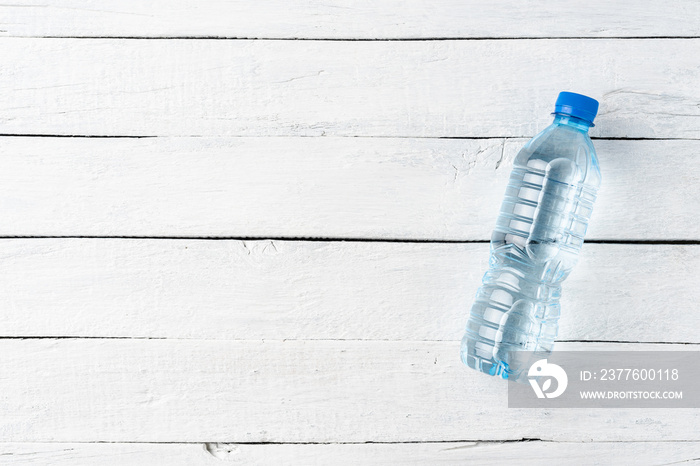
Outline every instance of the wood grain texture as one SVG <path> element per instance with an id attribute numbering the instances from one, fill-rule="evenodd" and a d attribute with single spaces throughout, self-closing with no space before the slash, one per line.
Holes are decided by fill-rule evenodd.
<path id="1" fill-rule="evenodd" d="M 564 441 L 631 441 L 700 440 L 700 411 L 691 409 L 613 409 L 582 411 L 578 409 L 509 409 L 506 405 L 506 382 L 466 368 L 459 360 L 457 342 L 238 341 L 110 340 L 38 340 L 0 340 L 0 352 L 3 356 L 3 375 L 0 379 L 4 415 L 0 419 L 0 441 L 93 442 L 368 442 L 537 439 Z M 688 346 L 578 344 L 561 345 L 561 349 L 687 350 Z"/>
<path id="2" fill-rule="evenodd" d="M 547 125 L 557 91 L 574 90 L 599 98 L 602 110 L 591 135 L 624 140 L 597 140 L 604 180 L 588 238 L 615 241 L 700 240 L 700 165 L 696 161 L 700 146 L 700 3 L 691 0 L 570 4 L 441 0 L 429 3 L 289 0 L 254 5 L 250 1 L 24 1 L 0 9 L 0 135 L 0 142 L 0 236 L 139 236 L 288 237 L 450 240 L 488 240 L 514 156 L 525 140 Z M 210 465 L 219 464 L 563 464 L 648 464 L 692 462 L 700 458 L 700 410 L 507 410 L 504 382 L 470 371 L 458 361 L 458 341 L 488 257 L 488 244 L 255 240 L 0 238 L 0 338 L 0 413 L 0 442 L 49 442 L 0 444 L 0 464 Z M 698 348 L 700 247 L 696 245 L 587 244 L 572 276 L 565 284 L 559 340 L 610 342 L 557 342 L 558 349 L 694 350 Z M 146 139 L 19 137 L 15 135 L 160 136 Z M 216 39 L 310 39 L 314 40 L 220 40 Z"/>
<path id="3" fill-rule="evenodd" d="M 147 444 L 23 443 L 0 444 L 0 465 L 94 466 L 98 457 L 100 466 L 218 466 L 225 464 L 252 466 L 284 465 L 326 466 L 331 464 L 339 466 L 362 465 L 393 465 L 402 466 L 435 464 L 446 465 L 480 465 L 515 464 L 526 466 L 539 466 L 543 464 L 575 464 L 581 466 L 612 464 L 623 466 L 656 466 L 660 464 L 691 463 L 700 457 L 700 442 L 602 442 L 586 443 L 529 441 L 519 442 L 495 442 L 463 442 L 364 444 Z"/>
<path id="4" fill-rule="evenodd" d="M 287 237 L 452 240 L 489 240 L 516 153 L 527 140 L 482 139 L 478 140 L 383 138 L 159 138 L 133 139 L 0 137 L 0 207 L 3 213 L 0 236 L 170 236 Z M 700 240 L 700 229 L 693 219 L 700 218 L 700 164 L 696 162 L 700 140 L 596 140 L 604 180 L 587 238 L 597 240 Z"/>
<path id="5" fill-rule="evenodd" d="M 34 0 L 12 5 L 0 5 L 1 34 L 13 36 L 59 36 L 208 37 L 215 36 L 261 38 L 342 38 L 347 39 L 501 37 L 576 37 L 700 36 L 700 8 L 697 2 L 688 0 L 638 2 L 630 0 L 611 2 L 592 0 L 585 3 L 548 2 L 543 0 L 494 2 L 486 0 L 440 0 L 427 3 L 396 0 L 377 2 L 332 0 L 321 3 L 313 0 L 279 0 L 262 2 L 210 0 L 203 3 L 196 0 L 152 1 L 122 0 L 118 2 L 79 0 Z"/>
<path id="6" fill-rule="evenodd" d="M 216 339 L 277 339 L 460 340 L 478 284 L 488 265 L 488 244 L 441 244 L 328 242 L 77 239 L 0 240 L 0 302 L 4 303 L 0 321 L 3 336 L 165 337 Z M 584 247 L 580 264 L 564 285 L 560 339 L 699 343 L 700 314 L 692 312 L 700 298 L 700 288 L 694 285 L 700 265 L 700 248 L 696 246 L 588 244 Z"/>
<path id="7" fill-rule="evenodd" d="M 0 132 L 7 134 L 118 135 L 373 136 L 518 137 L 531 136 L 548 123 L 557 93 L 564 89 L 582 92 L 601 100 L 601 109 L 592 136 L 632 138 L 700 138 L 700 99 L 698 55 L 700 39 L 634 40 L 512 40 L 375 42 L 339 41 L 180 40 L 50 39 L 5 38 L 0 40 L 0 61 L 5 64 L 0 73 Z"/>

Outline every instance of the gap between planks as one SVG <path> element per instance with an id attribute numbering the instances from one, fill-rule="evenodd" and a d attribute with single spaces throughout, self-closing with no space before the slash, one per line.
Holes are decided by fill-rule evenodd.
<path id="1" fill-rule="evenodd" d="M 267 236 L 253 237 L 239 236 L 235 237 L 225 236 L 123 236 L 119 235 L 113 236 L 85 235 L 0 235 L 0 239 L 107 239 L 140 240 L 185 240 L 218 241 L 274 241 L 297 242 L 322 242 L 395 243 L 438 244 L 489 244 L 490 240 L 477 240 L 423 239 L 383 238 L 329 237 L 322 236 L 314 237 L 273 237 Z M 632 239 L 593 239 L 584 241 L 588 244 L 650 245 L 700 245 L 700 240 L 675 240 L 653 239 L 640 240 Z"/>
<path id="2" fill-rule="evenodd" d="M 220 338 L 172 337 L 134 336 L 91 336 L 71 335 L 69 336 L 0 336 L 0 340 L 151 340 L 190 341 L 239 342 L 252 342 L 257 343 L 264 342 L 343 342 L 356 343 L 379 342 L 414 343 L 442 343 L 451 342 L 456 343 L 460 340 L 451 340 L 445 339 L 441 340 L 429 339 L 401 340 L 386 338 L 363 339 L 359 338 L 298 338 L 246 339 L 230 338 L 226 339 Z M 555 343 L 572 343 L 595 344 L 602 343 L 627 345 L 631 344 L 650 345 L 676 345 L 699 346 L 700 343 L 694 342 L 666 341 L 612 340 L 593 339 L 589 340 L 581 339 L 556 340 Z"/>
<path id="3" fill-rule="evenodd" d="M 536 442 L 558 444 L 632 444 L 643 443 L 647 444 L 664 443 L 696 443 L 700 445 L 700 441 L 694 440 L 641 440 L 587 441 L 543 439 L 533 437 L 524 437 L 522 438 L 483 440 L 461 439 L 435 440 L 378 441 L 290 441 L 286 442 L 274 441 L 248 442 L 244 441 L 238 442 L 162 441 L 82 441 L 78 440 L 69 442 L 59 441 L 4 442 L 0 442 L 0 449 L 3 445 L 14 444 L 61 445 L 66 443 L 85 445 L 201 445 L 207 446 L 222 445 L 302 445 L 404 445 L 427 444 L 462 443 L 485 444 L 502 444 Z"/>
<path id="4" fill-rule="evenodd" d="M 532 37 L 522 36 L 500 37 L 448 37 L 404 38 L 333 38 L 329 37 L 319 38 L 285 38 L 263 37 L 228 36 L 119 36 L 113 35 L 91 36 L 44 36 L 40 35 L 30 36 L 15 36 L 9 35 L 0 37 L 35 39 L 75 39 L 98 40 L 104 39 L 117 40 L 197 40 L 248 41 L 252 40 L 263 41 L 305 41 L 328 42 L 423 42 L 446 41 L 498 41 L 521 40 L 600 40 L 604 39 L 613 40 L 665 40 L 688 39 L 699 39 L 700 36 L 605 36 L 600 37 L 580 36 L 550 36 Z"/>
<path id="5" fill-rule="evenodd" d="M 60 443 L 0 443 L 0 464 L 9 464 L 19 460 L 30 464 L 91 465 L 98 456 L 102 463 L 119 466 L 149 464 L 153 465 L 212 466 L 222 461 L 248 465 L 287 464 L 323 465 L 330 464 L 383 464 L 412 465 L 435 464 L 495 464 L 495 458 L 501 463 L 510 463 L 515 461 L 519 464 L 540 465 L 551 459 L 556 463 L 565 458 L 578 464 L 611 464 L 620 459 L 620 464 L 650 465 L 683 463 L 697 460 L 700 455 L 700 442 L 670 441 L 653 442 L 635 441 L 582 443 L 572 442 L 543 441 L 533 438 L 516 438 L 512 440 L 400 442 L 379 442 L 263 443 L 221 443 L 217 442 L 175 443 L 168 442 L 154 443 L 88 443 L 82 442 Z"/>
<path id="6" fill-rule="evenodd" d="M 442 139 L 455 140 L 505 140 L 528 139 L 535 135 L 517 136 L 414 136 L 400 135 L 396 136 L 370 135 L 337 135 L 330 136 L 322 135 L 299 135 L 291 136 L 274 134 L 263 136 L 267 138 L 322 138 L 327 137 L 356 139 L 354 138 L 371 139 L 403 139 L 436 140 Z M 45 134 L 23 133 L 0 133 L 0 137 L 19 138 L 48 138 L 123 139 L 184 138 L 207 138 L 212 137 L 207 135 L 183 135 L 179 136 L 157 135 L 110 135 L 88 134 Z M 616 137 L 594 136 L 590 140 L 621 141 L 695 141 L 699 138 L 669 137 Z M 243 139 L 252 137 L 243 135 L 229 135 L 220 137 L 228 139 Z"/>

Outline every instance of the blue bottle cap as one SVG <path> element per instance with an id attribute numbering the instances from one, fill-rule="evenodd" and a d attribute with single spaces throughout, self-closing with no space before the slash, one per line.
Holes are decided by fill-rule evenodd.
<path id="1" fill-rule="evenodd" d="M 598 101 L 592 98 L 580 94 L 569 92 L 560 92 L 555 105 L 555 113 L 558 113 L 568 115 L 586 120 L 592 124 L 595 117 L 596 117 L 599 105 Z"/>

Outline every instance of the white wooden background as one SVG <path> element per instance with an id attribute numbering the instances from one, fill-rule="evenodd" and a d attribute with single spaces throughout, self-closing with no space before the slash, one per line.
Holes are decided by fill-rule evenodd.
<path id="1" fill-rule="evenodd" d="M 514 156 L 521 145 L 549 123 L 553 102 L 559 90 L 579 91 L 600 99 L 601 109 L 593 135 L 605 179 L 580 264 L 565 286 L 559 349 L 694 350 L 700 345 L 700 226 L 700 4 L 697 0 L 588 2 L 460 0 L 362 2 L 357 0 L 169 1 L 17 0 L 0 9 L 0 464 L 62 465 L 371 464 L 687 464 L 700 461 L 700 410 L 507 410 L 504 382 L 466 369 L 458 360 L 459 338 L 488 257 L 488 240 Z"/>

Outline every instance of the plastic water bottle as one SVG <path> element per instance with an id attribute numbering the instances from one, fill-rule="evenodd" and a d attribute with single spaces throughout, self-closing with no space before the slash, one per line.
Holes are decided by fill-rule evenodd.
<path id="1" fill-rule="evenodd" d="M 461 345 L 461 358 L 469 367 L 491 375 L 499 375 L 506 379 L 519 379 L 527 369 L 513 357 L 511 351 L 527 351 L 550 352 L 558 329 L 561 285 L 576 264 L 601 179 L 596 153 L 588 132 L 598 111 L 598 101 L 579 94 L 561 91 L 556 102 L 553 123 L 527 143 L 517 155 L 491 242 L 490 268 L 486 273 L 473 305 Z"/>

